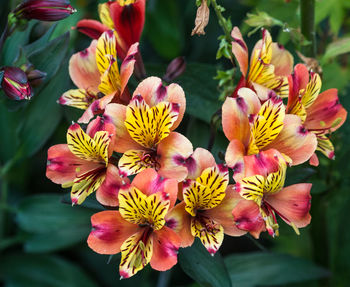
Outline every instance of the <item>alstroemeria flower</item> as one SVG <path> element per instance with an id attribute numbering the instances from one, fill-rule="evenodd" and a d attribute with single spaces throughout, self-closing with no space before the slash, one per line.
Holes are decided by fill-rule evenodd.
<path id="1" fill-rule="evenodd" d="M 236 226 L 241 229 L 250 232 L 254 237 L 258 238 L 261 232 L 267 230 L 271 236 L 279 236 L 278 228 L 277 215 L 283 219 L 287 224 L 291 225 L 297 234 L 299 234 L 298 228 L 304 227 L 310 223 L 311 217 L 309 213 L 311 196 L 310 195 L 311 184 L 304 183 L 296 184 L 283 188 L 285 180 L 287 166 L 285 160 L 279 154 L 262 152 L 261 154 L 249 156 L 249 163 L 246 167 L 245 174 L 243 178 L 237 181 L 234 190 L 239 193 L 242 198 L 238 203 L 233 210 L 233 214 Z"/>
<path id="2" fill-rule="evenodd" d="M 86 110 L 78 122 L 87 123 L 97 113 L 103 111 L 106 105 L 111 101 L 120 102 L 126 104 L 130 101 L 130 96 L 126 86 L 133 72 L 135 60 L 135 54 L 138 53 L 138 42 L 131 46 L 126 57 L 122 63 L 119 71 L 117 60 L 116 37 L 112 30 L 108 30 L 102 34 L 98 41 L 93 41 L 88 49 L 73 55 L 70 60 L 69 69 L 70 75 L 72 80 L 79 89 L 70 90 L 63 94 L 59 101 L 60 104 L 71 106 Z"/>
<path id="3" fill-rule="evenodd" d="M 281 98 L 277 97 L 272 91 L 270 94 L 270 98 L 261 104 L 259 98 L 255 92 L 248 88 L 241 88 L 238 92 L 235 98 L 230 97 L 226 98 L 222 108 L 222 120 L 223 130 L 230 143 L 227 149 L 225 158 L 228 165 L 240 174 L 244 172 L 244 156 L 257 154 L 261 151 L 271 149 L 276 149 L 290 158 L 293 165 L 297 165 L 309 159 L 315 151 L 317 143 L 315 135 L 307 132 L 298 117 L 294 115 L 286 115 L 284 105 Z"/>
<path id="4" fill-rule="evenodd" d="M 91 220 L 92 224 L 92 230 L 88 239 L 88 244 L 91 249 L 100 254 L 115 254 L 121 252 L 121 259 L 119 270 L 121 278 L 129 278 L 145 267 L 149 262 L 153 269 L 164 271 L 169 269 L 177 263 L 177 254 L 181 239 L 173 230 L 166 226 L 165 216 L 175 203 L 177 192 L 177 184 L 176 180 L 170 179 L 165 179 L 158 175 L 156 171 L 152 169 L 147 169 L 138 174 L 134 179 L 129 189 L 120 191 L 118 196 L 119 200 L 119 211 L 106 211 L 100 212 L 92 216 Z"/>
<path id="5" fill-rule="evenodd" d="M 302 64 L 295 65 L 294 74 L 289 77 L 290 88 L 291 86 L 287 107 L 287 113 L 298 115 L 308 131 L 315 134 L 318 142 L 317 149 L 329 158 L 334 160 L 334 147 L 327 135 L 338 129 L 344 122 L 347 116 L 347 112 L 340 103 L 338 97 L 336 89 L 330 89 L 325 91 L 320 94 L 321 86 L 321 81 L 320 76 L 316 73 L 310 73 L 310 76 L 306 66 Z M 318 159 L 315 153 L 310 162 L 316 166 L 318 163 Z"/>
<path id="6" fill-rule="evenodd" d="M 180 134 L 173 131 L 179 124 L 184 114 L 186 102 L 184 93 L 181 87 L 176 84 L 172 84 L 166 87 L 162 85 L 161 79 L 154 77 L 150 77 L 141 82 L 134 92 L 133 97 L 128 106 L 117 104 L 110 104 L 106 107 L 105 116 L 111 118 L 115 124 L 117 129 L 115 151 L 124 154 L 119 161 L 119 168 L 126 176 L 138 173 L 144 169 L 151 167 L 157 170 L 162 176 L 182 180 L 185 178 L 188 172 L 186 160 L 192 155 L 193 151 L 192 145 L 187 138 Z"/>
<path id="7" fill-rule="evenodd" d="M 6 96 L 12 100 L 20 101 L 23 100 L 30 100 L 34 94 L 31 86 L 28 80 L 26 73 L 21 69 L 17 67 L 11 67 L 7 66 L 0 69 L 0 85 Z"/>
<path id="8" fill-rule="evenodd" d="M 123 60 L 126 56 L 128 51 L 132 44 L 139 42 L 143 29 L 145 18 L 145 0 L 118 0 L 114 1 L 108 1 L 107 3 L 99 4 L 99 14 L 101 22 L 94 20 L 90 20 L 84 19 L 79 21 L 77 25 L 78 30 L 83 33 L 94 39 L 98 39 L 102 33 L 110 29 L 115 31 L 117 43 L 118 57 Z"/>
<path id="9" fill-rule="evenodd" d="M 198 237 L 210 254 L 214 255 L 221 245 L 224 237 L 224 233 L 233 236 L 239 236 L 245 233 L 245 231 L 240 230 L 235 226 L 232 211 L 239 199 L 231 187 L 228 187 L 228 169 L 223 165 L 216 165 L 215 160 L 209 151 L 199 148 L 193 153 L 192 158 L 196 167 L 190 175 L 193 179 L 187 179 L 180 185 L 184 201 L 176 205 L 166 218 L 167 225 L 178 233 L 182 239 L 182 247 L 186 247 L 191 245 L 195 237 Z"/>
<path id="10" fill-rule="evenodd" d="M 263 39 L 257 42 L 252 52 L 248 72 L 248 60 L 249 58 L 247 46 L 238 27 L 234 27 L 231 34 L 233 39 L 232 46 L 232 51 L 238 62 L 242 76 L 242 77 L 234 93 L 236 95 L 239 88 L 244 87 L 254 88 L 256 91 L 260 91 L 259 95 L 262 100 L 266 100 L 270 90 L 273 90 L 279 97 L 288 97 L 289 88 L 287 76 L 292 73 L 293 67 L 293 56 L 280 45 L 273 42 L 270 34 L 267 30 L 263 29 Z"/>
<path id="11" fill-rule="evenodd" d="M 129 182 L 127 178 L 121 179 L 118 168 L 111 162 L 111 157 L 113 150 L 113 138 L 116 132 L 114 125 L 104 119 L 98 117 L 88 125 L 86 134 L 77 123 L 73 124 L 69 127 L 67 134 L 67 144 L 59 144 L 51 147 L 48 151 L 48 157 L 46 175 L 52 181 L 65 187 L 72 187 L 71 192 L 71 196 L 72 204 L 81 204 L 87 196 L 96 191 L 96 198 L 101 204 L 111 206 L 118 206 L 118 201 L 117 196 L 120 189 L 127 188 Z"/>

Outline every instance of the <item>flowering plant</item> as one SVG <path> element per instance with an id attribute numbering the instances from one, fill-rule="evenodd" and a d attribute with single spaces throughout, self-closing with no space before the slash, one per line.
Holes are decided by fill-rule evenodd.
<path id="1" fill-rule="evenodd" d="M 301 33 L 264 13 L 250 14 L 247 24 L 261 31 L 252 44 L 240 29 L 223 16 L 225 9 L 214 0 L 197 1 L 197 12 L 192 36 L 209 34 L 210 9 L 214 10 L 223 33 L 216 58 L 228 68 L 217 72 L 218 85 L 211 76 L 207 82 L 203 81 L 204 67 L 189 64 L 181 57 L 174 58 L 162 72 L 143 62 L 150 55 L 145 52 L 144 33 L 152 41 L 154 33 L 149 31 L 147 8 L 151 3 L 144 0 L 118 0 L 97 4 L 99 20 L 83 19 L 74 22 L 75 36 L 84 38 L 84 49 L 67 56 L 68 34 L 53 39 L 55 25 L 33 43 L 27 43 L 10 62 L 5 61 L 0 73 L 1 87 L 8 107 L 16 101 L 29 100 L 24 106 L 15 106 L 18 115 L 23 110 L 30 119 L 19 124 L 18 152 L 1 168 L 1 175 L 5 180 L 15 164 L 39 150 L 55 129 L 62 112 L 71 123 L 62 125 L 61 132 L 66 139 L 50 141 L 47 151 L 46 178 L 70 192 L 62 201 L 71 204 L 61 210 L 73 215 L 64 222 L 65 215 L 57 212 L 57 222 L 63 221 L 61 228 L 23 229 L 57 242 L 41 251 L 58 250 L 68 241 L 68 245 L 84 240 L 93 252 L 118 258 L 120 279 L 124 279 L 149 272 L 146 265 L 159 272 L 175 269 L 178 262 L 186 273 L 201 284 L 219 286 L 218 280 L 225 280 L 224 286 L 236 283 L 229 267 L 235 259 L 221 263 L 219 251 L 228 242 L 243 242 L 241 238 L 248 238 L 261 249 L 261 242 L 278 242 L 279 237 L 303 235 L 307 226 L 311 223 L 313 179 L 299 174 L 293 174 L 293 170 L 317 172 L 334 159 L 339 149 L 333 135 L 346 122 L 347 112 L 336 88 L 322 88 L 328 80 L 314 56 L 315 41 L 302 23 Z M 18 5 L 8 16 L 8 22 L 0 41 L 0 49 L 8 49 L 16 29 L 34 29 L 31 20 L 50 21 L 62 20 L 76 11 L 68 1 L 51 1 L 28 0 Z M 37 141 L 35 128 L 45 117 L 34 117 L 33 111 L 43 109 L 43 95 L 51 95 L 55 108 L 42 111 L 49 123 L 43 123 L 43 140 Z M 297 63 L 293 48 L 287 49 L 277 41 L 271 26 L 283 26 L 295 46 L 303 63 Z M 19 224 L 25 226 L 26 211 L 24 202 L 17 213 Z M 317 278 L 328 276 L 327 271 L 309 263 L 320 274 Z M 82 215 L 81 220 L 73 220 L 75 209 Z M 301 18 L 305 22 L 305 6 L 301 5 Z M 57 232 L 58 239 L 45 231 L 50 229 Z M 212 270 L 205 265 L 211 262 L 218 265 Z M 82 234 L 75 230 L 80 225 L 85 228 Z M 73 85 L 66 85 L 68 74 Z M 49 65 L 50 57 L 59 60 Z M 224 275 L 216 274 L 220 267 Z M 193 134 L 200 134 L 199 142 Z M 149 21 L 157 21 L 149 15 Z M 214 91 L 208 88 L 214 83 Z"/>

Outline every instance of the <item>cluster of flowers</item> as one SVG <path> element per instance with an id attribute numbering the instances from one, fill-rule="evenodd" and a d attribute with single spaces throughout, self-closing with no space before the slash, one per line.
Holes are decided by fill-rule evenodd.
<path id="1" fill-rule="evenodd" d="M 229 142 L 224 163 L 217 164 L 212 154 L 204 148 L 195 149 L 187 138 L 174 130 L 179 126 L 185 112 L 186 100 L 183 89 L 176 83 L 165 86 L 160 78 L 154 77 L 145 78 L 130 95 L 127 85 L 137 60 L 139 38 L 143 27 L 145 1 L 118 1 L 101 4 L 99 8 L 102 24 L 92 20 L 82 20 L 77 27 L 94 38 L 89 48 L 71 56 L 69 70 L 70 76 L 77 88 L 64 93 L 58 103 L 86 110 L 81 118 L 70 126 L 67 133 L 67 144 L 54 145 L 48 152 L 47 177 L 63 187 L 71 187 L 72 204 L 80 204 L 95 191 L 97 200 L 109 209 L 92 215 L 92 230 L 88 238 L 89 247 L 100 254 L 122 254 L 119 271 L 122 278 L 130 277 L 150 263 L 153 269 L 164 271 L 176 264 L 178 248 L 190 246 L 197 236 L 210 254 L 214 255 L 222 244 L 224 235 L 239 236 L 249 232 L 256 238 L 265 230 L 272 236 L 278 235 L 278 216 L 300 234 L 298 229 L 310 224 L 310 183 L 301 183 L 284 187 L 287 167 L 309 161 L 313 166 L 319 163 L 314 151 L 318 150 L 330 158 L 334 158 L 334 147 L 327 136 L 342 125 L 347 114 L 339 102 L 336 89 L 321 92 L 321 80 L 319 75 L 311 72 L 301 63 L 293 67 L 293 59 L 289 52 L 273 42 L 268 31 L 263 31 L 262 39 L 255 45 L 248 65 L 248 49 L 237 26 L 232 31 L 232 51 L 239 64 L 242 77 L 233 94 L 227 97 L 222 107 L 222 128 Z M 120 23 L 126 16 L 136 20 L 127 29 Z M 233 171 L 234 184 L 229 184 L 229 170 Z M 118 68 L 117 56 L 123 61 Z M 78 123 L 87 124 L 86 130 Z"/>

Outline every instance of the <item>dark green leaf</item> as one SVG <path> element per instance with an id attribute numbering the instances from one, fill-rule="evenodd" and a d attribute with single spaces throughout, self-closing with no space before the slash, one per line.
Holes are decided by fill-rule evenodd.
<path id="1" fill-rule="evenodd" d="M 83 271 L 81 268 L 71 263 L 56 256 L 40 255 L 12 254 L 2 257 L 0 264 L 0 275 L 9 285 L 7 286 L 26 287 L 87 287 L 91 287 L 98 286 Z"/>
<path id="2" fill-rule="evenodd" d="M 226 267 L 222 258 L 220 254 L 216 254 L 213 258 L 203 246 L 200 241 L 196 239 L 194 243 L 191 247 L 180 250 L 178 257 L 180 265 L 186 274 L 192 278 L 202 286 L 223 287 L 230 287 L 231 283 Z"/>
<path id="3" fill-rule="evenodd" d="M 329 272 L 323 268 L 319 267 L 304 259 L 288 255 L 264 252 L 253 252 L 255 253 L 241 254 L 234 254 L 225 258 L 225 261 L 233 286 L 245 287 L 262 286 L 273 286 L 300 282 L 322 278 L 329 276 Z"/>
<path id="4" fill-rule="evenodd" d="M 28 251 L 37 252 L 49 251 L 59 249 L 80 242 L 85 241 L 91 228 L 90 221 L 90 216 L 96 212 L 90 209 L 74 206 L 67 204 L 61 203 L 61 196 L 57 195 L 36 195 L 23 199 L 18 208 L 17 221 L 20 228 L 32 234 L 26 242 L 25 247 Z"/>

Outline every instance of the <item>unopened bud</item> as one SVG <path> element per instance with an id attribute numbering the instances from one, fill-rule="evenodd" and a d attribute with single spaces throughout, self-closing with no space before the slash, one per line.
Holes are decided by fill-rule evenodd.
<path id="1" fill-rule="evenodd" d="M 27 77 L 29 82 L 31 86 L 35 87 L 41 84 L 46 77 L 47 75 L 48 74 L 39 70 L 32 70 L 28 72 L 27 73 Z"/>
<path id="2" fill-rule="evenodd" d="M 28 0 L 23 2 L 17 6 L 13 13 L 17 19 L 25 19 L 29 20 L 31 19 L 35 19 L 43 21 L 57 21 L 65 18 L 77 11 L 69 4 L 71 3 L 67 0 Z"/>
<path id="3" fill-rule="evenodd" d="M 174 59 L 173 59 L 168 66 L 165 75 L 163 76 L 163 80 L 166 82 L 171 82 L 178 77 L 185 71 L 186 67 L 186 63 L 184 57 L 178 57 Z"/>
<path id="4" fill-rule="evenodd" d="M 19 68 L 15 67 L 5 67 L 1 69 L 2 76 L 1 87 L 8 98 L 19 101 L 24 99 L 29 100 L 33 96 L 33 92 L 31 87 L 28 81 L 27 76 L 24 71 Z"/>

